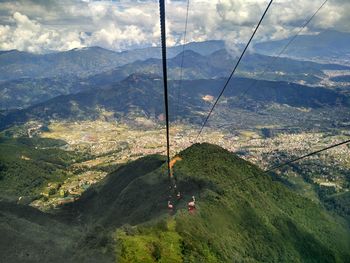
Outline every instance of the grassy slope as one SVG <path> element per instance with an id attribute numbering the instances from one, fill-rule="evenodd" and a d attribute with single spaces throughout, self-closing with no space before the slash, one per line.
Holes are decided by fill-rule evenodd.
<path id="1" fill-rule="evenodd" d="M 77 154 L 58 149 L 56 148 L 63 143 L 56 140 L 33 138 L 35 139 L 24 138 L 10 139 L 0 138 L 0 197 L 8 199 L 16 198 L 19 196 L 34 196 L 40 193 L 40 190 L 49 182 L 62 182 L 67 176 L 65 171 L 69 164 L 80 158 Z"/>
<path id="2" fill-rule="evenodd" d="M 176 204 L 177 210 L 175 216 L 167 216 L 166 205 L 168 190 L 164 158 L 157 156 L 142 158 L 120 168 L 109 176 L 100 184 L 88 190 L 79 201 L 62 209 L 65 219 L 69 218 L 69 224 L 59 222 L 53 217 L 31 209 L 18 206 L 11 207 L 0 205 L 0 230 L 2 238 L 0 249 L 4 251 L 8 250 L 17 262 L 27 256 L 27 251 L 31 251 L 32 262 L 54 258 L 59 261 L 63 256 L 68 260 L 80 262 L 167 262 L 171 263 L 176 262 L 346 262 L 350 256 L 350 231 L 344 220 L 331 215 L 320 206 L 294 193 L 278 182 L 273 181 L 256 167 L 217 146 L 206 144 L 197 144 L 180 153 L 183 160 L 175 164 L 175 173 L 178 178 L 178 186 L 184 194 L 183 200 Z M 193 214 L 186 212 L 186 203 L 194 193 L 196 197 L 198 210 Z M 236 182 L 254 174 L 259 178 L 237 184 Z M 77 215 L 83 226 L 72 221 Z M 15 236 L 13 242 L 6 242 Z"/>
<path id="3" fill-rule="evenodd" d="M 38 211 L 30 207 L 19 206 L 12 204 L 0 202 L 0 246 L 1 262 L 37 262 L 41 261 L 52 262 L 62 262 L 69 255 L 73 253 L 73 242 L 77 240 L 77 232 L 67 228 L 67 226 L 61 224 L 49 216 Z"/>
<path id="4" fill-rule="evenodd" d="M 115 258 L 113 254 L 112 247 L 113 241 L 109 234 L 101 226 L 80 226 L 72 223 L 66 224 L 62 222 L 52 215 L 46 214 L 28 206 L 23 206 L 11 203 L 0 201 L 0 262 L 12 263 L 23 262 L 92 262 L 115 262 Z"/>
<path id="5" fill-rule="evenodd" d="M 329 262 L 345 262 L 349 257 L 350 241 L 349 230 L 344 221 L 329 214 L 321 207 L 292 192 L 278 182 L 273 182 L 267 175 L 261 175 L 261 171 L 252 165 L 213 145 L 196 145 L 181 153 L 184 160 L 176 164 L 176 173 L 179 178 L 179 188 L 185 191 L 185 201 L 194 193 L 198 200 L 198 211 L 192 215 L 180 209 L 176 215 L 176 233 L 180 235 L 181 239 L 176 236 L 165 245 L 160 236 L 168 234 L 169 230 L 145 231 L 137 231 L 128 235 L 119 233 L 119 244 L 128 244 L 128 250 L 119 250 L 119 258 L 133 261 L 148 251 L 148 262 L 156 262 L 157 258 L 164 262 L 171 262 L 155 244 L 160 242 L 163 247 L 177 247 L 175 254 L 181 253 L 183 259 L 172 262 Z M 152 182 L 151 177 L 156 178 L 160 170 L 143 178 L 139 178 L 128 186 L 130 190 L 138 186 L 139 181 Z M 259 178 L 238 184 L 234 182 L 256 173 Z M 133 203 L 134 212 L 128 215 L 140 215 L 134 210 L 143 210 L 142 203 L 138 204 Z M 157 200 L 151 202 L 166 202 L 161 194 Z M 146 194 L 142 199 L 143 203 L 149 203 Z M 123 196 L 123 202 L 127 203 L 130 199 Z M 184 203 L 179 203 L 178 208 L 185 208 Z"/>

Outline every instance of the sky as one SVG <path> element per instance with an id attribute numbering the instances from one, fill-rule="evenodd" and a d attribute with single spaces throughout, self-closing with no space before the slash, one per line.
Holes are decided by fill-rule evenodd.
<path id="1" fill-rule="evenodd" d="M 135 48 L 153 46 L 159 46 L 160 38 L 158 0 L 111 0 L 107 1 L 81 0 L 0 0 L 0 50 L 10 50 L 14 49 L 36 53 L 42 53 L 54 51 L 61 51 L 92 46 L 98 46 L 108 49 L 118 51 Z M 188 31 L 186 42 L 201 41 L 217 39 L 226 41 L 227 45 L 233 48 L 239 44 L 247 42 L 269 1 L 265 0 L 190 0 L 188 24 Z M 255 41 L 261 41 L 282 39 L 295 34 L 303 23 L 314 13 L 325 0 L 275 0 L 256 36 Z M 309 26 L 304 30 L 303 34 L 314 34 L 329 29 L 350 32 L 350 0 L 329 0 Z M 167 22 L 167 44 L 170 46 L 182 44 L 184 31 L 187 0 L 166 0 Z"/>

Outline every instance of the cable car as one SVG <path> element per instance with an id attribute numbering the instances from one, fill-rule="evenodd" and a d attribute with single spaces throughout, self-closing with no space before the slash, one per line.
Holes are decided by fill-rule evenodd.
<path id="1" fill-rule="evenodd" d="M 174 207 L 172 203 L 171 205 L 171 201 L 168 201 L 168 208 L 169 210 L 173 210 Z"/>
<path id="2" fill-rule="evenodd" d="M 188 211 L 192 211 L 196 209 L 195 201 L 195 197 L 193 195 L 192 197 L 192 202 L 191 200 L 188 204 Z"/>
<path id="3" fill-rule="evenodd" d="M 181 199 L 181 193 L 179 191 L 176 196 L 177 199 Z"/>

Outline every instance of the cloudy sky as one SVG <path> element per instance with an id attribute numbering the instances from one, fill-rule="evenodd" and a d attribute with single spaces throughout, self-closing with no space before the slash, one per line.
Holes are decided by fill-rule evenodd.
<path id="1" fill-rule="evenodd" d="M 111 0 L 107 1 L 77 0 L 0 0 L 0 50 L 6 50 L 15 49 L 39 53 L 51 51 L 60 51 L 89 46 L 98 46 L 118 51 L 136 47 L 159 46 L 159 9 L 157 0 Z M 269 0 L 190 0 L 188 32 L 187 41 L 202 41 L 212 39 L 222 39 L 231 45 L 246 42 Z M 325 0 L 275 0 L 263 24 L 256 37 L 257 41 L 273 39 L 280 39 L 291 35 L 314 13 Z M 329 0 L 304 33 L 312 34 L 329 29 L 333 29 L 350 32 L 350 0 Z M 167 0 L 167 7 L 168 45 L 181 44 L 185 17 L 187 0 Z"/>

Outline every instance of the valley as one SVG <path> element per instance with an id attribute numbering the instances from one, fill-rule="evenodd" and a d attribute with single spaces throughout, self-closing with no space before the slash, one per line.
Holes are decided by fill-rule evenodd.
<path id="1" fill-rule="evenodd" d="M 159 47 L 155 46 L 118 52 L 93 46 L 40 54 L 14 50 L 0 51 L 0 206 L 0 261 L 9 262 L 135 262 L 192 263 L 213 262 L 347 262 L 350 256 L 350 145 L 346 144 L 276 169 L 268 170 L 284 162 L 350 139 L 350 94 L 349 33 L 330 31 L 301 36 L 297 40 L 304 44 L 303 50 L 291 45 L 284 55 L 276 58 L 276 53 L 289 39 L 257 43 L 244 57 L 236 76 L 231 80 L 201 134 L 197 139 L 202 124 L 226 81 L 238 56 L 222 40 L 214 40 L 169 47 L 168 51 L 170 138 L 170 157 L 179 161 L 171 162 L 173 178 L 167 177 L 164 95 Z M 340 39 L 337 48 L 333 48 L 332 37 Z"/>
<path id="2" fill-rule="evenodd" d="M 32 132 L 34 127 L 39 129 L 34 133 L 37 138 L 65 141 L 65 145 L 58 148 L 70 152 L 76 152 L 87 157 L 81 161 L 72 160 L 72 164 L 66 168 L 66 178 L 60 182 L 48 184 L 42 188 L 41 197 L 35 200 L 32 205 L 42 210 L 47 211 L 59 205 L 75 201 L 91 186 L 103 180 L 107 174 L 132 161 L 145 156 L 157 154 L 164 154 L 166 150 L 165 145 L 164 127 L 158 123 L 149 119 L 138 117 L 130 121 L 118 121 L 112 122 L 103 120 L 66 122 L 68 121 L 53 121 L 44 131 L 40 131 L 41 126 L 36 123 L 32 123 L 26 128 Z M 276 126 L 257 126 L 252 129 L 236 129 L 231 132 L 229 128 L 219 129 L 207 128 L 197 142 L 207 142 L 218 145 L 265 169 L 310 152 L 344 140 L 349 136 L 347 130 L 337 129 L 337 132 L 322 132 L 298 131 L 298 133 L 289 132 Z M 278 176 L 291 182 L 302 191 L 301 185 L 322 188 L 338 194 L 348 192 L 350 188 L 350 182 L 347 176 L 350 170 L 350 147 L 344 146 L 338 148 L 277 171 Z M 171 155 L 174 156 L 194 143 L 199 130 L 198 126 L 181 123 L 172 123 L 170 131 L 171 135 Z M 316 190 L 310 189 L 306 196 L 312 196 L 312 201 L 319 202 Z M 309 195 L 314 192 L 316 196 Z"/>

